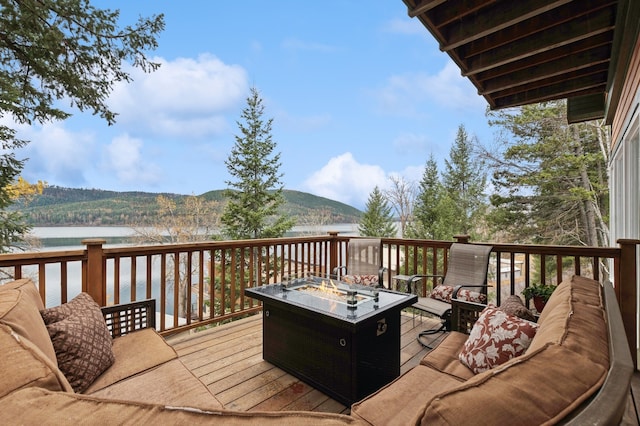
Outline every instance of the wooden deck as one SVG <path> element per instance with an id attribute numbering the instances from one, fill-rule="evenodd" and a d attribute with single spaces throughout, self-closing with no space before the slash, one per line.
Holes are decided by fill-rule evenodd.
<path id="1" fill-rule="evenodd" d="M 340 413 L 349 413 L 349 408 L 262 359 L 262 315 L 256 315 L 205 331 L 168 337 L 167 341 L 174 347 L 184 364 L 206 384 L 227 409 L 246 411 L 264 410 L 268 411 L 301 410 Z M 437 320 L 425 317 L 416 316 L 415 321 L 412 314 L 403 312 L 401 318 L 401 374 L 417 365 L 429 350 L 416 341 L 417 333 L 425 329 L 435 327 L 439 324 Z"/>
<path id="2" fill-rule="evenodd" d="M 193 333 L 185 333 L 167 338 L 168 343 L 174 347 L 181 359 L 211 390 L 227 409 L 245 411 L 277 411 L 300 410 L 349 414 L 350 409 L 319 391 L 262 359 L 262 315 L 255 315 L 250 317 L 204 331 Z M 421 346 L 416 339 L 418 333 L 423 330 L 437 326 L 439 321 L 430 318 L 417 316 L 414 321 L 412 314 L 403 311 L 401 325 L 401 374 L 419 363 L 429 350 Z M 639 424 L 635 407 L 640 398 L 640 374 L 637 370 L 632 380 L 632 388 L 626 414 L 621 424 L 634 426 Z"/>

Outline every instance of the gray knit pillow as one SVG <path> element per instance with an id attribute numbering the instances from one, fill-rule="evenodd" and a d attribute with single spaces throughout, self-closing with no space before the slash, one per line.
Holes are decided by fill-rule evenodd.
<path id="1" fill-rule="evenodd" d="M 510 295 L 502 302 L 499 308 L 501 310 L 508 314 L 512 315 L 531 321 L 536 321 L 536 319 L 532 312 L 524 305 L 520 297 L 516 295 Z"/>

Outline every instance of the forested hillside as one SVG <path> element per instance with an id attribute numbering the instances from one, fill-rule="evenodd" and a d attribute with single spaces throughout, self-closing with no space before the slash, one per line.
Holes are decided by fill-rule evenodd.
<path id="1" fill-rule="evenodd" d="M 175 200 L 179 213 L 187 213 L 180 210 L 181 201 L 189 196 L 179 194 L 134 192 L 121 192 L 92 189 L 77 189 L 52 186 L 45 188 L 42 195 L 37 196 L 27 204 L 17 204 L 12 207 L 22 212 L 30 226 L 78 226 L 119 225 L 126 226 L 133 225 L 142 226 L 155 224 L 157 207 L 156 200 L 159 195 Z M 286 213 L 296 218 L 322 213 L 332 223 L 358 223 L 361 214 L 359 210 L 339 202 L 299 191 L 284 190 L 284 195 L 287 201 L 284 209 Z M 199 195 L 206 200 L 219 201 L 221 208 L 224 201 L 222 189 Z"/>

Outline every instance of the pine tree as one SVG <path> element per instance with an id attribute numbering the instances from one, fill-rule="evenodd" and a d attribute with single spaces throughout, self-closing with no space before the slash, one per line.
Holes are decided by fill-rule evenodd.
<path id="1" fill-rule="evenodd" d="M 477 232 L 486 207 L 486 198 L 484 194 L 486 183 L 486 175 L 482 167 L 482 162 L 472 157 L 473 144 L 463 125 L 459 125 L 455 142 L 450 151 L 449 160 L 445 159 L 445 170 L 442 177 L 443 186 L 446 194 L 451 200 L 450 207 L 454 208 L 453 227 L 454 232 L 468 235 Z"/>
<path id="2" fill-rule="evenodd" d="M 421 181 L 419 182 L 418 191 L 414 208 L 414 219 L 410 227 L 407 232 L 407 236 L 411 238 L 442 240 L 448 240 L 452 239 L 454 233 L 451 219 L 455 213 L 452 210 L 452 201 L 447 195 L 440 180 L 436 161 L 431 153 L 426 164 Z"/>
<path id="3" fill-rule="evenodd" d="M 490 116 L 490 124 L 501 128 L 505 131 L 497 152 L 485 154 L 493 171 L 493 182 L 496 192 L 490 199 L 495 208 L 490 214 L 490 223 L 508 239 L 514 241 L 542 244 L 605 246 L 610 243 L 607 223 L 609 211 L 608 198 L 607 152 L 609 144 L 603 124 L 599 122 L 589 122 L 567 125 L 565 102 L 557 101 L 526 106 L 514 111 L 493 111 Z"/>
<path id="4" fill-rule="evenodd" d="M 271 136 L 272 119 L 263 122 L 264 106 L 257 89 L 252 87 L 250 95 L 247 99 L 247 106 L 243 111 L 241 116 L 245 123 L 237 122 L 241 135 L 236 137 L 236 141 L 230 155 L 225 162 L 230 175 L 237 180 L 226 182 L 229 187 L 224 192 L 228 200 L 222 215 L 223 233 L 232 239 L 281 238 L 293 225 L 293 220 L 279 211 L 285 202 L 279 169 L 280 165 L 280 153 L 274 153 L 276 145 Z"/>
<path id="5" fill-rule="evenodd" d="M 393 218 L 392 209 L 388 204 L 387 200 L 377 186 L 376 186 L 369 196 L 364 213 L 359 223 L 358 230 L 361 236 L 378 237 L 390 237 L 392 238 L 397 236 L 397 227 L 394 222 Z"/>

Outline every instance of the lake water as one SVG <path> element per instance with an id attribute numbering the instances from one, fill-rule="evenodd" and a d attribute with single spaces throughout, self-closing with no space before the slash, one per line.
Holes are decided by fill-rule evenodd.
<path id="1" fill-rule="evenodd" d="M 104 238 L 107 245 L 124 245 L 131 244 L 136 232 L 134 228 L 121 226 L 79 226 L 77 227 L 36 227 L 32 228 L 31 235 L 39 240 L 42 250 L 73 249 L 84 248 L 80 241 L 89 238 Z M 330 224 L 332 225 L 312 226 L 295 226 L 286 236 L 315 235 L 325 235 L 331 231 L 337 231 L 342 235 L 351 236 L 358 235 L 358 224 Z"/>

